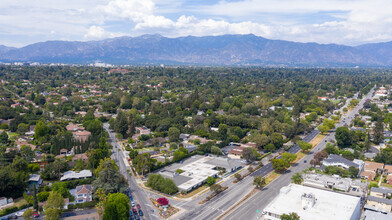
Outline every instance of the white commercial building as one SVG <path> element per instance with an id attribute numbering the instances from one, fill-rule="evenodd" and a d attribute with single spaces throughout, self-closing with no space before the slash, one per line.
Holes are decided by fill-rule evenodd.
<path id="1" fill-rule="evenodd" d="M 280 189 L 280 194 L 264 209 L 263 214 L 264 219 L 271 220 L 278 220 L 284 214 L 288 214 L 293 212 L 298 214 L 301 220 L 359 220 L 361 212 L 360 201 L 360 197 L 357 197 L 329 191 L 295 184 L 291 184 Z"/>

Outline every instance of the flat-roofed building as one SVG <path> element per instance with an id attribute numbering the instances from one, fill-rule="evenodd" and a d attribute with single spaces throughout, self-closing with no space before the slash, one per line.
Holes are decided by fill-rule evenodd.
<path id="1" fill-rule="evenodd" d="M 353 196 L 315 188 L 293 184 L 288 185 L 288 186 L 281 188 L 280 193 L 263 211 L 263 218 L 267 220 L 278 220 L 284 214 L 288 214 L 293 212 L 298 214 L 301 220 L 312 220 L 316 219 L 321 220 L 356 220 L 360 219 L 361 209 L 360 197 Z"/>

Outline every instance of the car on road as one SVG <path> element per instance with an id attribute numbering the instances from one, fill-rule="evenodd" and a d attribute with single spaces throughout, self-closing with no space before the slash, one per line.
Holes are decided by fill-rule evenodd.
<path id="1" fill-rule="evenodd" d="M 132 209 L 133 212 L 137 214 L 137 210 L 134 206 Z"/>
<path id="2" fill-rule="evenodd" d="M 135 204 L 132 200 L 131 203 L 132 207 L 135 207 Z"/>
<path id="3" fill-rule="evenodd" d="M 35 218 L 37 218 L 41 215 L 37 212 L 34 212 L 33 217 Z"/>
<path id="4" fill-rule="evenodd" d="M 11 215 L 6 218 L 8 219 L 18 219 L 18 216 L 14 215 Z"/>
<path id="5" fill-rule="evenodd" d="M 130 201 L 133 202 L 133 198 L 131 194 L 129 196 Z"/>
<path id="6" fill-rule="evenodd" d="M 140 217 L 137 215 L 135 215 L 135 219 L 138 220 L 140 220 Z"/>
<path id="7" fill-rule="evenodd" d="M 140 216 L 143 216 L 143 213 L 141 209 L 139 209 L 138 212 Z"/>
<path id="8" fill-rule="evenodd" d="M 142 209 L 141 208 L 140 204 L 136 204 L 136 208 L 138 209 Z"/>
<path id="9" fill-rule="evenodd" d="M 304 160 L 304 163 L 307 163 L 307 160 Z"/>
<path id="10" fill-rule="evenodd" d="M 24 213 L 23 211 L 19 211 L 21 212 L 17 212 L 15 215 L 18 217 L 22 217 Z"/>

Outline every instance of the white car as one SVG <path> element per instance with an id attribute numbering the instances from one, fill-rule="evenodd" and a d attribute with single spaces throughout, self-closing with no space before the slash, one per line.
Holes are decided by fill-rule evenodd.
<path id="1" fill-rule="evenodd" d="M 17 212 L 15 215 L 19 217 L 22 217 L 24 213 L 23 211 L 19 211 L 21 212 Z"/>

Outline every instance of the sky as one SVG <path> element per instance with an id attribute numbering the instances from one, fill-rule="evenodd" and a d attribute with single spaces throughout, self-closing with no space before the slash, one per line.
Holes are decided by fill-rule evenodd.
<path id="1" fill-rule="evenodd" d="M 392 0 L 1 0 L 0 9 L 0 45 L 20 47 L 33 43 L 51 40 L 86 41 L 125 36 L 135 37 L 145 34 L 160 34 L 166 37 L 192 36 L 211 36 L 227 34 L 253 34 L 270 39 L 286 40 L 300 42 L 333 43 L 353 46 L 368 43 L 392 41 Z"/>

